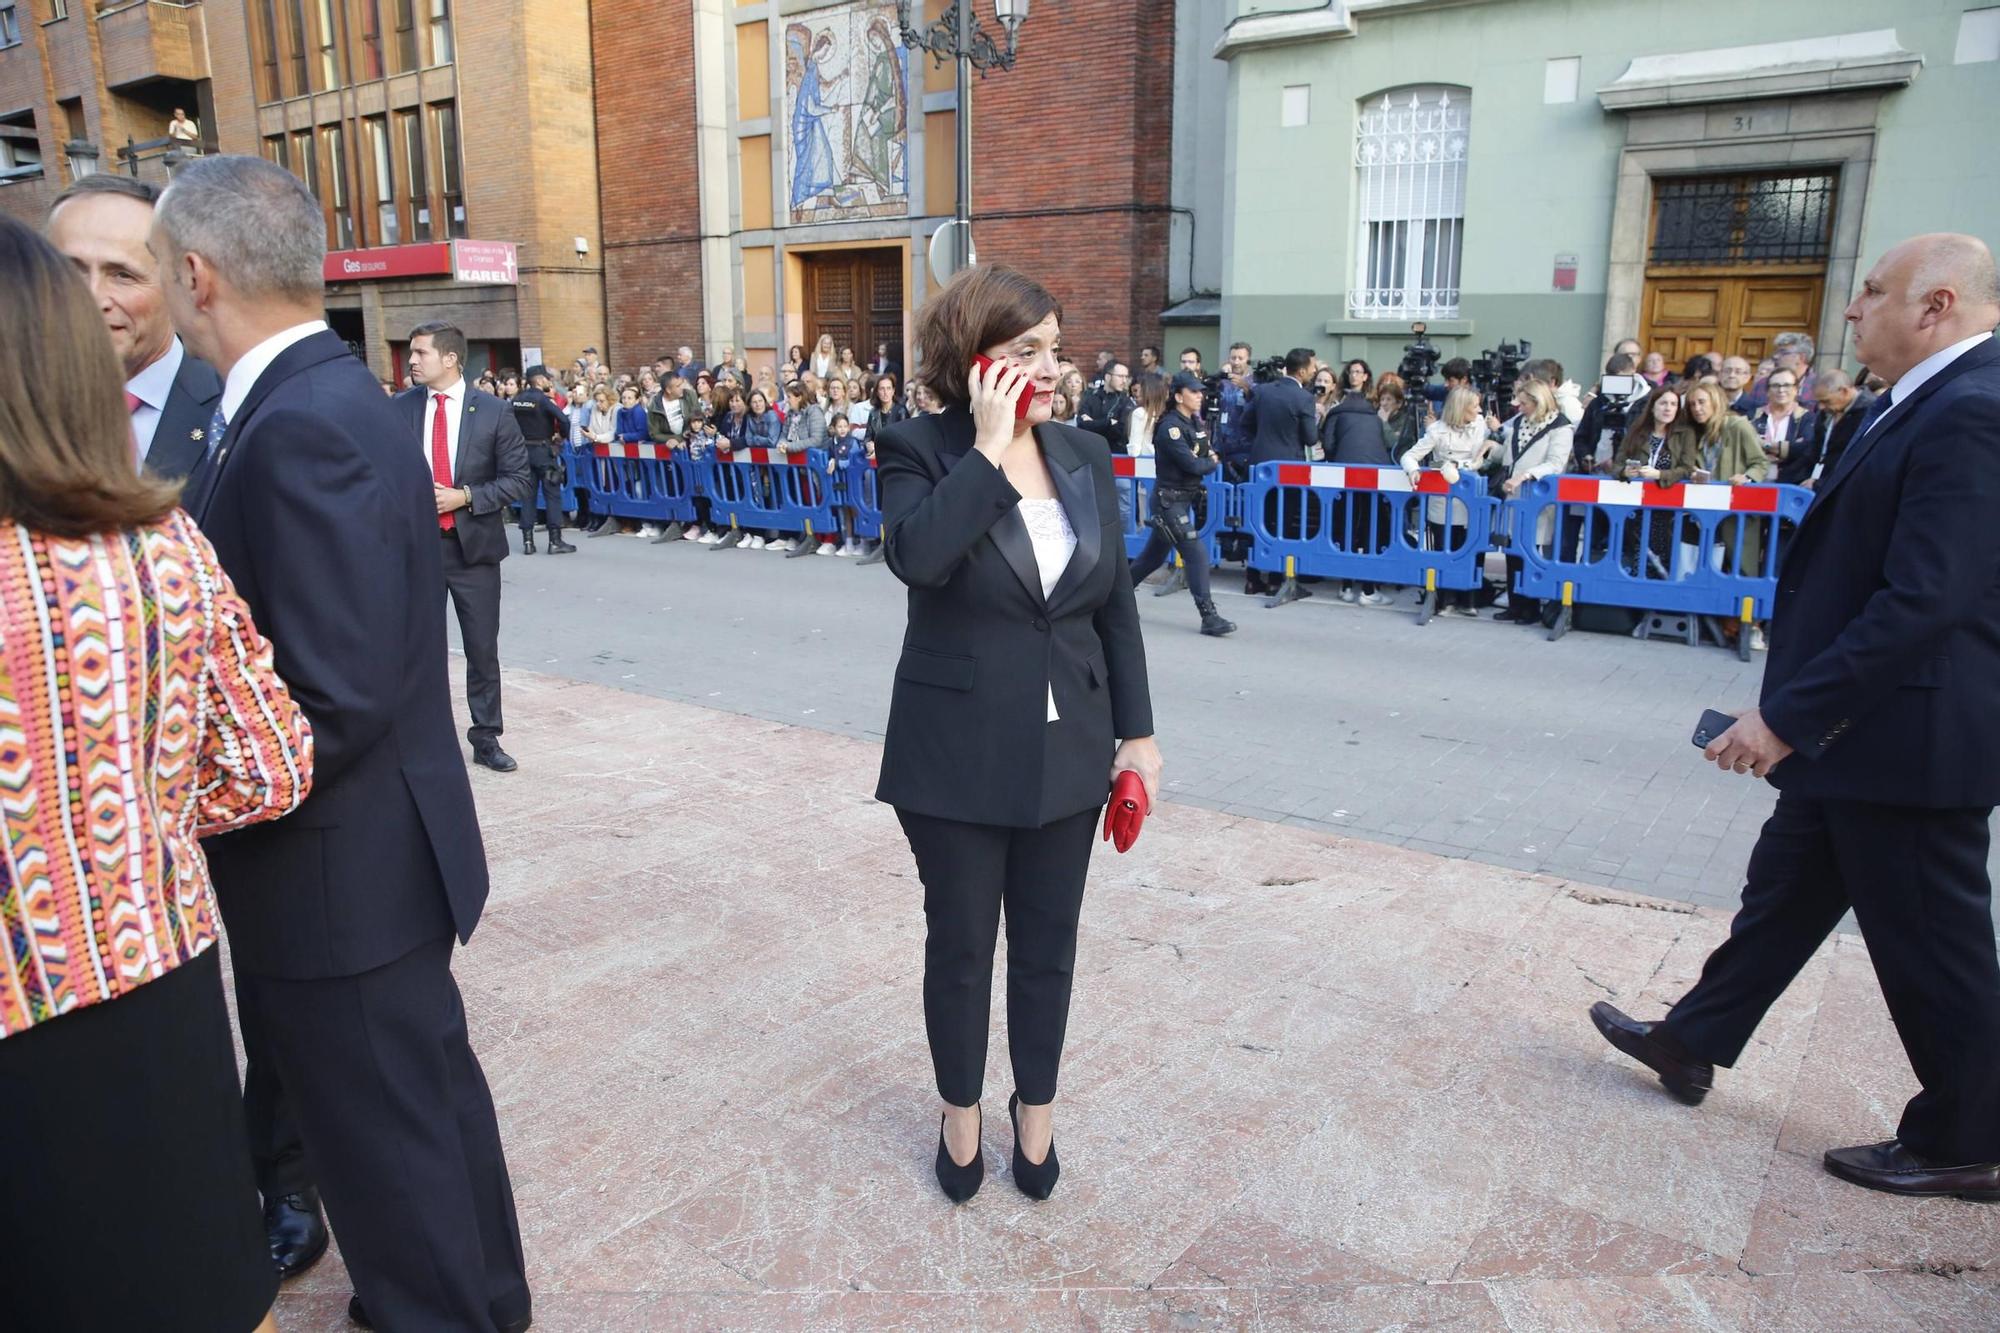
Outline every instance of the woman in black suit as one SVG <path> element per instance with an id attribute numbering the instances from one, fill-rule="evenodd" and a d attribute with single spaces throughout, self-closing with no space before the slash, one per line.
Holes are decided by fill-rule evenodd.
<path id="1" fill-rule="evenodd" d="M 908 588 L 908 627 L 895 681 L 877 798 L 897 809 L 924 886 L 928 929 L 923 990 L 926 1025 L 943 1112 L 935 1172 L 954 1202 L 971 1197 L 984 1177 L 979 1106 L 987 1046 L 992 965 L 1003 906 L 1008 935 L 1007 1007 L 1013 1072 L 1014 1180 L 1023 1193 L 1046 1199 L 1059 1174 L 1051 1114 L 1069 1006 L 1078 917 L 1098 817 L 1116 772 L 1133 769 L 1155 799 L 1162 765 L 1153 730 L 1145 661 L 1107 445 L 1102 438 L 1049 420 L 1058 373 L 1059 305 L 1039 283 L 1009 268 L 974 265 L 920 310 L 915 331 L 924 380 L 943 410 L 891 425 L 876 441 L 887 563 Z M 1013 403 L 1024 388 L 1034 392 L 1026 420 L 1016 420 Z M 982 352 L 995 364 L 983 375 L 970 364 Z"/>

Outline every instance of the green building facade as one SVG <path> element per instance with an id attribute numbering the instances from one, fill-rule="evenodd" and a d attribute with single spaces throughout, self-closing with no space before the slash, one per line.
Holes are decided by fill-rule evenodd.
<path id="1" fill-rule="evenodd" d="M 1675 360 L 1705 349 L 1761 355 L 1775 332 L 1797 327 L 1816 336 L 1821 366 L 1843 363 L 1843 309 L 1872 261 L 1893 242 L 1924 231 L 1966 231 L 2000 244 L 2000 155 L 1989 142 L 2000 115 L 2000 5 L 1990 0 L 1831 0 L 1781 7 L 1720 0 L 1358 0 L 1343 4 L 1242 0 L 1211 52 L 1226 68 L 1219 343 L 1248 340 L 1259 356 L 1304 344 L 1331 358 L 1365 357 L 1378 372 L 1398 364 L 1413 319 L 1424 319 L 1446 358 L 1525 338 L 1588 384 L 1617 339 L 1637 335 Z"/>

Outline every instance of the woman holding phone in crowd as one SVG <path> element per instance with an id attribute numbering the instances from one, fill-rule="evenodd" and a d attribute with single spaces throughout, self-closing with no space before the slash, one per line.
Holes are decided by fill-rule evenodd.
<path id="1" fill-rule="evenodd" d="M 887 564 L 908 587 L 908 624 L 892 696 L 877 798 L 897 809 L 924 887 L 927 928 L 922 1000 L 942 1114 L 934 1172 L 951 1200 L 969 1199 L 984 1179 L 981 1106 L 997 928 L 1004 909 L 1008 937 L 1007 1008 L 1013 1073 L 1014 1185 L 1034 1199 L 1047 1198 L 1059 1174 L 1052 1115 L 1071 992 L 1078 918 L 1098 817 L 1118 771 L 1135 771 L 1152 801 L 1161 781 L 1143 645 L 1119 518 L 1109 450 L 1102 438 L 1049 421 L 1058 372 L 1060 306 L 1040 283 L 1008 267 L 973 265 L 927 302 L 916 317 L 917 362 L 942 409 L 887 428 L 877 442 Z"/>

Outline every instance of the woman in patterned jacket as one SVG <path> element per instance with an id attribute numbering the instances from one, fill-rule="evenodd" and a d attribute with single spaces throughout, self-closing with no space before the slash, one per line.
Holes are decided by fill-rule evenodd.
<path id="1" fill-rule="evenodd" d="M 272 667 L 272 655 L 206 540 L 177 505 L 177 487 L 138 471 L 113 348 L 88 291 L 68 263 L 22 223 L 0 217 L 0 299 L 12 330 L 33 330 L 34 352 L 0 356 L 0 854 L 0 1129 L 6 1186 L 0 1190 L 0 1283 L 9 1328 L 243 1331 L 270 1328 L 276 1285 L 250 1162 L 217 953 L 217 914 L 199 838 L 289 813 L 309 789 L 313 746 L 307 722 Z M 50 374 L 68 388 L 54 397 L 41 392 Z"/>

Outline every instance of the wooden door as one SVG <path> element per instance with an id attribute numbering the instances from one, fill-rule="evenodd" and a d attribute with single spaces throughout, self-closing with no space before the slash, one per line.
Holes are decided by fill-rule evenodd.
<path id="1" fill-rule="evenodd" d="M 831 336 L 836 347 L 852 346 L 857 361 L 865 365 L 872 361 L 877 343 L 889 343 L 891 360 L 904 366 L 903 332 L 905 315 L 903 279 L 905 253 L 900 247 L 813 253 L 805 256 L 805 345 L 809 353 L 822 334 Z"/>
<path id="2" fill-rule="evenodd" d="M 1824 288 L 1823 274 L 1711 274 L 1648 277 L 1645 290 L 1639 339 L 1644 349 L 1663 352 L 1671 369 L 1679 369 L 1690 357 L 1703 352 L 1743 356 L 1754 364 L 1767 355 L 1778 332 L 1799 331 L 1817 334 Z"/>

